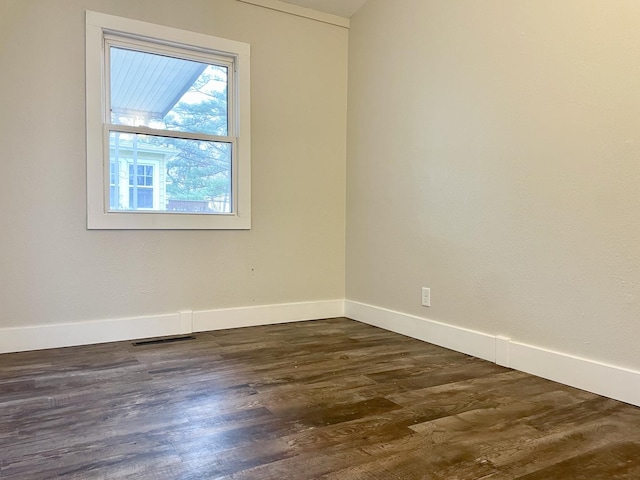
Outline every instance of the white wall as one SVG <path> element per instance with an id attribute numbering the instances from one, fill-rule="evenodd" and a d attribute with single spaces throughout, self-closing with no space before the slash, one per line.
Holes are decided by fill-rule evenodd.
<path id="1" fill-rule="evenodd" d="M 3 179 L 0 194 L 2 233 L 0 240 L 0 329 L 177 313 L 182 310 L 204 310 L 344 299 L 344 280 L 347 29 L 230 0 L 0 0 L 0 151 Z M 93 10 L 251 43 L 252 56 L 253 227 L 251 231 L 86 231 L 85 213 L 84 10 Z"/>
<path id="2" fill-rule="evenodd" d="M 347 203 L 347 298 L 351 301 L 440 322 L 603 363 L 639 370 L 640 304 L 640 3 L 635 0 L 609 2 L 602 0 L 482 0 L 371 0 L 351 20 L 349 56 Z M 431 287 L 432 308 L 420 306 L 421 286 Z"/>

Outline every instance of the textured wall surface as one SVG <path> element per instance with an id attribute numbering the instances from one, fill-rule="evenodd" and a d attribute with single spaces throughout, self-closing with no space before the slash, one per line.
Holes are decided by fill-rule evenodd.
<path id="1" fill-rule="evenodd" d="M 459 0 L 372 0 L 350 21 L 347 200 L 347 299 L 469 328 L 624 367 L 640 368 L 637 341 L 640 336 L 640 61 L 640 2 L 624 0 L 612 3 L 601 0 L 489 0 L 478 2 Z M 421 286 L 431 287 L 431 309 L 420 306 Z"/>
<path id="2" fill-rule="evenodd" d="M 346 107 L 348 33 L 345 29 L 230 0 L 0 0 L 0 127 L 3 186 L 0 190 L 2 233 L 0 241 L 0 328 L 114 318 L 170 312 L 344 298 Z M 252 53 L 253 230 L 249 231 L 86 231 L 84 44 L 85 10 L 92 10 L 251 43 Z"/>

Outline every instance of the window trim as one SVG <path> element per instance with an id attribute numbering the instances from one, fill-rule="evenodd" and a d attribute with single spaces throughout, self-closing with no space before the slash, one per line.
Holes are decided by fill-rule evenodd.
<path id="1" fill-rule="evenodd" d="M 86 116 L 87 168 L 87 229 L 241 229 L 251 229 L 251 153 L 250 130 L 250 46 L 245 43 L 178 29 L 100 13 L 86 11 Z M 233 212 L 229 214 L 199 214 L 140 211 L 109 211 L 110 176 L 108 136 L 103 133 L 109 129 L 106 116 L 105 53 L 106 36 L 111 38 L 115 35 L 124 41 L 137 39 L 157 44 L 159 49 L 184 49 L 192 55 L 198 55 L 198 51 L 210 53 L 232 59 L 235 73 L 231 91 L 235 90 L 236 94 L 228 98 L 235 103 L 235 115 L 230 116 L 229 123 L 234 122 L 235 131 L 228 132 L 234 136 L 234 158 L 232 162 L 232 198 Z M 156 135 L 165 135 L 160 131 L 149 129 Z M 179 133 L 180 138 L 189 134 Z"/>

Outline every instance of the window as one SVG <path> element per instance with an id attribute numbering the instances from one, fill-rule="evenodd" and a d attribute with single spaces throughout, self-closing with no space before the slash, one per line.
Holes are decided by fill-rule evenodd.
<path id="1" fill-rule="evenodd" d="M 87 38 L 87 224 L 89 229 L 250 229 L 249 48 L 247 44 L 88 11 L 86 20 Z"/>
<path id="2" fill-rule="evenodd" d="M 119 169 L 118 163 L 114 162 L 110 162 L 110 189 L 109 193 L 110 205 L 110 209 L 118 209 L 120 204 L 119 201 Z"/>
<path id="3" fill-rule="evenodd" d="M 154 169 L 153 165 L 137 165 L 129 164 L 129 203 L 128 208 L 132 210 L 145 209 L 154 209 L 154 204 L 153 200 L 154 186 L 153 175 Z"/>

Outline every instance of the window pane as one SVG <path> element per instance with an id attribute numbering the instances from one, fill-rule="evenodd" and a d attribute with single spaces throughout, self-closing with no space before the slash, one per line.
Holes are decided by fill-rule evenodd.
<path id="1" fill-rule="evenodd" d="M 110 176 L 112 180 L 109 200 L 110 210 L 120 210 L 133 211 L 140 209 L 167 212 L 208 214 L 231 213 L 232 209 L 231 165 L 232 143 L 201 141 L 167 137 L 125 133 L 111 131 L 110 136 Z"/>
<path id="2" fill-rule="evenodd" d="M 129 164 L 129 185 L 132 186 L 136 185 L 139 186 L 153 186 L 153 166 L 147 165 L 137 165 L 137 169 L 134 168 L 134 164 Z"/>
<path id="3" fill-rule="evenodd" d="M 228 100 L 227 67 L 121 48 L 111 46 L 110 51 L 110 72 L 111 78 L 110 99 L 111 123 L 123 125 L 139 126 L 183 132 L 200 133 L 223 136 L 228 136 L 228 117 L 227 110 Z"/>
<path id="4" fill-rule="evenodd" d="M 118 164 L 114 162 L 110 162 L 110 209 L 117 209 L 119 205 L 118 206 L 119 192 L 119 171 Z"/>
<path id="5" fill-rule="evenodd" d="M 129 204 L 133 210 L 138 209 L 153 209 L 153 189 L 147 188 L 142 188 L 133 186 L 129 188 Z"/>

